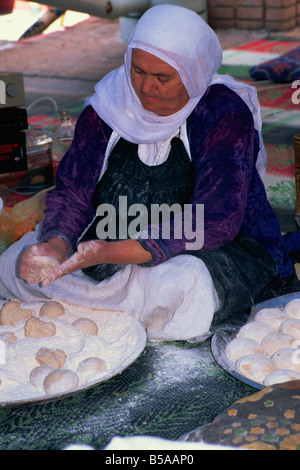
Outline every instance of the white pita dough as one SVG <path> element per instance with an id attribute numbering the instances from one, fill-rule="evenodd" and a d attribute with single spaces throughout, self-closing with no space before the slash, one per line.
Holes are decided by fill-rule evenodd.
<path id="1" fill-rule="evenodd" d="M 42 365 L 35 368 L 30 372 L 29 379 L 32 384 L 33 385 L 38 388 L 42 388 L 44 380 L 47 375 L 54 370 L 53 368 L 47 365 Z"/>
<path id="2" fill-rule="evenodd" d="M 107 369 L 106 366 L 105 362 L 100 358 L 96 357 L 91 357 L 86 359 L 85 359 L 80 362 L 77 369 L 77 374 L 79 375 L 81 382 L 84 381 L 84 382 L 92 380 L 92 376 L 94 376 Z"/>
<path id="3" fill-rule="evenodd" d="M 17 338 L 15 334 L 12 332 L 4 332 L 0 334 L 0 340 L 1 340 L 8 346 L 16 342 L 17 342 Z"/>
<path id="4" fill-rule="evenodd" d="M 300 320 L 294 319 L 287 319 L 289 320 L 285 320 L 281 325 L 278 331 L 287 334 L 294 336 L 296 339 L 300 340 Z"/>
<path id="5" fill-rule="evenodd" d="M 98 329 L 97 325 L 93 320 L 86 318 L 79 318 L 72 323 L 72 325 L 82 333 L 84 334 L 91 335 L 97 335 L 98 333 Z"/>
<path id="6" fill-rule="evenodd" d="M 257 383 L 263 384 L 266 377 L 268 375 L 276 369 L 275 364 L 272 359 L 262 354 L 250 354 L 238 359 L 236 365 L 236 369 L 240 374 Z"/>
<path id="7" fill-rule="evenodd" d="M 51 337 L 55 335 L 56 333 L 56 328 L 54 323 L 52 322 L 46 322 L 39 319 L 35 317 L 33 317 L 26 321 L 24 328 L 24 333 L 26 337 L 29 337 L 38 339 L 46 337 Z"/>
<path id="8" fill-rule="evenodd" d="M 287 382 L 287 381 L 298 380 L 300 379 L 300 373 L 292 370 L 284 369 L 279 369 L 272 372 L 265 378 L 264 383 L 265 386 Z"/>
<path id="9" fill-rule="evenodd" d="M 34 265 L 38 267 L 38 270 L 35 269 L 35 272 L 32 273 L 28 272 L 25 278 L 26 281 L 31 284 L 32 283 L 38 283 L 42 281 L 53 269 L 59 265 L 59 263 L 55 258 L 48 256 L 32 255 L 32 260 Z"/>
<path id="10" fill-rule="evenodd" d="M 256 341 L 261 344 L 262 341 L 264 337 L 273 332 L 274 332 L 274 329 L 269 325 L 268 324 L 257 321 L 252 321 L 248 323 L 247 323 L 241 327 L 241 328 L 237 334 L 237 337 L 243 337 L 255 340 Z"/>
<path id="11" fill-rule="evenodd" d="M 63 369 L 58 369 L 53 371 L 48 374 L 44 380 L 43 385 L 45 392 L 49 395 L 66 392 L 67 391 L 77 387 L 79 382 L 79 378 L 77 374 L 71 370 Z"/>
<path id="12" fill-rule="evenodd" d="M 249 354 L 264 354 L 264 350 L 262 346 L 257 342 L 251 339 L 241 337 L 237 337 L 226 345 L 225 352 L 228 358 L 233 361 L 237 361 L 240 358 Z"/>
<path id="13" fill-rule="evenodd" d="M 35 356 L 35 357 L 37 361 L 40 365 L 46 365 L 56 369 L 62 368 L 65 363 L 67 357 L 64 351 L 60 349 L 56 348 L 51 349 L 46 347 L 41 347 L 37 352 Z"/>
<path id="14" fill-rule="evenodd" d="M 254 321 L 262 322 L 267 324 L 271 326 L 275 331 L 277 331 L 281 324 L 286 318 L 285 314 L 281 309 L 277 308 L 265 308 L 256 313 L 256 314 L 254 318 Z"/>
<path id="15" fill-rule="evenodd" d="M 287 369 L 299 372 L 300 374 L 300 349 L 290 348 L 283 348 L 275 353 L 272 357 L 272 359 L 275 364 L 277 369 Z"/>
<path id="16" fill-rule="evenodd" d="M 39 315 L 41 317 L 45 316 L 49 318 L 57 318 L 64 314 L 65 313 L 65 309 L 63 305 L 59 302 L 57 301 L 48 301 L 43 304 L 40 310 Z"/>
<path id="17" fill-rule="evenodd" d="M 295 343 L 295 339 L 293 336 L 280 332 L 274 332 L 269 334 L 262 340 L 262 345 L 265 351 L 265 354 L 270 357 L 277 351 L 284 348 L 288 348 L 297 347 L 292 345 Z"/>
<path id="18" fill-rule="evenodd" d="M 300 319 L 300 297 L 289 302 L 284 306 L 283 310 L 288 318 L 296 319 Z"/>
<path id="19" fill-rule="evenodd" d="M 20 307 L 20 303 L 17 301 L 8 301 L 3 304 L 3 305 L 0 312 L 0 325 L 14 325 L 20 322 L 26 321 L 27 319 L 31 318 L 32 314 L 33 313 L 29 310 L 21 309 Z"/>

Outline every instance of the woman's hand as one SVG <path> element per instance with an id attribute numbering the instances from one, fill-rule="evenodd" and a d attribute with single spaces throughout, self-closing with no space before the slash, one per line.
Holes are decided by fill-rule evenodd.
<path id="1" fill-rule="evenodd" d="M 67 244 L 64 240 L 57 238 L 53 238 L 47 242 L 26 247 L 24 251 L 20 255 L 18 262 L 17 269 L 19 277 L 29 283 L 39 283 L 57 266 L 61 264 L 66 259 L 66 255 L 68 248 Z"/>
<path id="2" fill-rule="evenodd" d="M 63 276 L 78 270 L 100 264 L 108 263 L 113 264 L 139 264 L 150 261 L 152 259 L 152 255 L 141 246 L 136 240 L 128 239 L 128 240 L 113 242 L 108 242 L 100 240 L 84 242 L 78 245 L 77 252 L 64 262 L 53 269 L 42 282 L 42 287 L 45 287 L 55 280 Z"/>

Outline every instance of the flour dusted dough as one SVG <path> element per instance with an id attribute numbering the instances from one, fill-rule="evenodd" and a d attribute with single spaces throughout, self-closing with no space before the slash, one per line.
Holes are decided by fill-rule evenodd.
<path id="1" fill-rule="evenodd" d="M 59 302 L 57 301 L 48 301 L 44 303 L 40 309 L 39 316 L 42 317 L 47 316 L 45 317 L 52 318 L 57 318 L 64 314 L 65 313 L 65 309 L 63 305 Z"/>
<path id="2" fill-rule="evenodd" d="M 55 369 L 54 368 L 47 365 L 42 365 L 35 368 L 30 372 L 29 379 L 32 384 L 33 385 L 38 388 L 42 388 L 43 387 L 43 383 L 46 376 Z"/>
<path id="3" fill-rule="evenodd" d="M 300 320 L 294 319 L 287 319 L 289 320 L 285 320 L 281 325 L 278 331 L 281 332 L 294 336 L 297 340 L 300 340 Z"/>
<path id="4" fill-rule="evenodd" d="M 67 357 L 64 351 L 60 349 L 56 348 L 51 349 L 46 347 L 41 347 L 37 352 L 35 357 L 37 361 L 40 365 L 45 365 L 50 366 L 55 369 L 58 369 L 63 367 L 65 363 Z"/>
<path id="5" fill-rule="evenodd" d="M 248 323 L 247 323 L 243 326 L 242 326 L 237 335 L 237 337 L 243 337 L 255 340 L 256 341 L 261 344 L 262 341 L 265 336 L 275 331 L 274 330 L 270 325 L 257 321 L 252 321 Z"/>
<path id="6" fill-rule="evenodd" d="M 275 331 L 277 331 L 281 324 L 286 318 L 285 314 L 281 309 L 277 308 L 265 308 L 256 313 L 256 314 L 254 318 L 254 321 L 262 322 L 267 324 L 271 326 Z"/>
<path id="7" fill-rule="evenodd" d="M 74 372 L 70 370 L 64 369 L 60 369 L 52 371 L 48 374 L 44 380 L 43 385 L 45 392 L 49 395 L 66 392 L 67 391 L 73 389 L 77 387 L 79 383 L 79 379 L 78 375 Z"/>
<path id="8" fill-rule="evenodd" d="M 272 372 L 265 378 L 264 383 L 265 386 L 287 382 L 287 381 L 298 380 L 300 379 L 300 373 L 292 370 L 284 369 L 279 369 Z"/>
<path id="9" fill-rule="evenodd" d="M 225 351 L 227 356 L 230 360 L 235 361 L 244 356 L 250 354 L 264 354 L 264 350 L 262 346 L 257 342 L 252 339 L 240 337 L 237 337 L 227 344 Z"/>
<path id="10" fill-rule="evenodd" d="M 79 318 L 72 323 L 72 325 L 82 333 L 84 334 L 91 335 L 97 335 L 98 333 L 98 328 L 95 322 L 94 321 L 87 318 Z"/>
<path id="11" fill-rule="evenodd" d="M 43 321 L 38 318 L 33 317 L 26 321 L 24 328 L 25 336 L 38 339 L 46 337 L 51 337 L 55 335 L 56 333 L 56 328 L 54 323 L 52 322 L 47 322 Z"/>
<path id="12" fill-rule="evenodd" d="M 291 348 L 283 348 L 275 353 L 272 357 L 273 362 L 275 363 L 277 369 L 288 369 L 299 372 L 300 374 L 300 351 L 299 349 Z"/>
<path id="13" fill-rule="evenodd" d="M 32 312 L 29 310 L 25 310 L 20 308 L 20 303 L 17 301 L 8 301 L 6 302 L 5 302 L 1 309 L 0 314 L 0 325 L 15 325 L 19 322 L 20 322 L 24 321 L 28 319 L 32 316 Z"/>
<path id="14" fill-rule="evenodd" d="M 293 336 L 286 334 L 282 332 L 275 332 L 267 335 L 262 341 L 262 345 L 265 351 L 266 355 L 271 357 L 275 352 L 283 348 L 290 348 L 294 347 L 293 344 L 295 343 L 295 339 Z"/>
<path id="15" fill-rule="evenodd" d="M 300 319 L 300 297 L 289 302 L 285 305 L 283 309 L 285 313 L 288 318 L 296 319 Z"/>
<path id="16" fill-rule="evenodd" d="M 29 283 L 38 283 L 42 281 L 53 269 L 59 265 L 59 263 L 55 258 L 48 256 L 32 255 L 32 260 L 35 266 L 38 266 L 38 272 L 36 269 L 34 273 L 28 273 L 26 277 L 26 281 Z"/>
<path id="17" fill-rule="evenodd" d="M 82 380 L 86 380 L 92 376 L 98 374 L 98 373 L 106 370 L 106 365 L 104 361 L 100 358 L 96 357 L 92 357 L 85 359 L 79 363 L 77 370 L 77 372 L 82 382 Z"/>
<path id="18" fill-rule="evenodd" d="M 272 359 L 262 354 L 250 354 L 238 359 L 236 364 L 236 368 L 239 373 L 251 380 L 259 384 L 263 384 L 266 377 L 268 375 L 276 369 L 276 366 Z"/>
<path id="19" fill-rule="evenodd" d="M 12 332 L 4 332 L 0 334 L 0 340 L 1 340 L 8 346 L 16 342 L 17 340 L 17 339 L 16 335 Z"/>

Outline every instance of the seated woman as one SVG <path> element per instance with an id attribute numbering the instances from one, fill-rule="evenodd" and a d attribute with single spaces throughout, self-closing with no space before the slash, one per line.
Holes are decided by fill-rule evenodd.
<path id="1" fill-rule="evenodd" d="M 216 34 L 195 12 L 178 6 L 160 5 L 148 10 L 137 23 L 127 46 L 124 65 L 110 73 L 96 85 L 95 93 L 88 101 L 77 122 L 75 136 L 71 147 L 63 159 L 56 174 L 56 187 L 48 193 L 44 220 L 34 233 L 27 234 L 0 257 L 0 295 L 29 302 L 51 298 L 88 307 L 124 311 L 139 319 L 147 330 L 149 338 L 167 340 L 204 338 L 229 317 L 236 319 L 249 310 L 253 303 L 278 295 L 299 290 L 299 283 L 276 217 L 267 199 L 261 176 L 265 165 L 265 152 L 261 136 L 260 110 L 255 89 L 216 73 L 222 63 L 222 50 Z M 300 247 L 299 234 L 295 231 L 292 249 Z"/>

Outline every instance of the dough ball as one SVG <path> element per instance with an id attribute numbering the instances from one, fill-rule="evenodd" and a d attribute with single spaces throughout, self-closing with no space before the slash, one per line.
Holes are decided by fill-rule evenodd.
<path id="1" fill-rule="evenodd" d="M 45 392 L 49 395 L 66 392 L 67 391 L 77 387 L 79 382 L 79 378 L 77 374 L 71 370 L 63 369 L 59 369 L 53 371 L 48 374 L 44 380 L 43 385 Z"/>
<path id="2" fill-rule="evenodd" d="M 25 336 L 33 338 L 38 339 L 46 337 L 51 337 L 55 335 L 56 333 L 56 328 L 53 322 L 46 322 L 34 317 L 30 319 L 26 321 L 24 328 Z"/>
<path id="3" fill-rule="evenodd" d="M 293 336 L 280 332 L 273 332 L 275 333 L 271 333 L 264 338 L 262 342 L 262 345 L 264 349 L 267 356 L 271 356 L 277 351 L 284 348 L 292 348 L 295 341 L 295 339 Z"/>
<path id="4" fill-rule="evenodd" d="M 87 318 L 79 318 L 72 323 L 72 325 L 82 333 L 88 335 L 97 335 L 98 333 L 98 328 L 95 322 L 94 321 Z"/>
<path id="5" fill-rule="evenodd" d="M 8 346 L 18 341 L 16 335 L 12 332 L 5 332 L 0 334 L 0 340 L 1 340 Z"/>
<path id="6" fill-rule="evenodd" d="M 277 331 L 281 324 L 286 318 L 285 314 L 281 309 L 277 308 L 265 308 L 256 313 L 256 314 L 254 318 L 254 321 L 265 323 L 269 325 L 276 331 Z"/>
<path id="7" fill-rule="evenodd" d="M 255 340 L 256 341 L 261 344 L 262 341 L 265 336 L 273 332 L 274 332 L 273 328 L 269 325 L 268 324 L 256 321 L 252 321 L 242 326 L 237 335 L 237 337 L 243 337 Z"/>
<path id="8" fill-rule="evenodd" d="M 41 347 L 37 352 L 35 357 L 37 361 L 40 365 L 46 365 L 51 367 L 55 369 L 59 369 L 62 368 L 65 363 L 66 359 L 66 355 L 64 351 L 56 348 L 52 349 L 45 347 Z"/>
<path id="9" fill-rule="evenodd" d="M 63 305 L 59 302 L 55 301 L 49 301 L 45 303 L 44 303 L 40 310 L 39 315 L 41 317 L 45 316 L 51 318 L 57 318 L 64 314 L 65 313 L 65 309 Z"/>
<path id="10" fill-rule="evenodd" d="M 1 309 L 0 314 L 0 325 L 15 325 L 16 323 L 28 320 L 32 315 L 32 312 L 29 310 L 21 309 L 20 307 L 20 303 L 17 301 L 7 301 L 9 302 L 5 302 Z"/>
<path id="11" fill-rule="evenodd" d="M 284 369 L 279 369 L 272 372 L 266 377 L 264 381 L 264 385 L 267 386 L 282 383 L 289 381 L 295 380 L 299 380 L 300 378 L 300 373 L 292 370 Z"/>
<path id="12" fill-rule="evenodd" d="M 272 355 L 272 359 L 275 364 L 277 369 L 287 369 L 295 371 L 300 372 L 300 349 L 290 348 L 284 348 L 274 353 L 276 354 Z"/>
<path id="13" fill-rule="evenodd" d="M 245 356 L 249 354 L 264 354 L 264 350 L 262 346 L 257 342 L 251 339 L 247 338 L 240 337 L 236 337 L 236 338 L 226 345 L 225 351 L 228 358 L 235 362 L 241 357 Z"/>
<path id="14" fill-rule="evenodd" d="M 287 319 L 289 320 L 285 320 L 280 326 L 278 331 L 292 336 L 297 339 L 300 339 L 300 320 L 294 319 Z"/>
<path id="15" fill-rule="evenodd" d="M 42 281 L 55 267 L 59 265 L 59 262 L 55 258 L 48 256 L 32 255 L 31 259 L 33 264 L 35 268 L 33 272 L 28 272 L 24 279 L 29 283 L 38 283 Z"/>
<path id="16" fill-rule="evenodd" d="M 263 384 L 266 377 L 268 375 L 276 369 L 276 366 L 272 359 L 262 354 L 250 354 L 240 358 L 236 363 L 236 369 L 240 374 L 253 381 L 260 384 Z"/>
<path id="17" fill-rule="evenodd" d="M 98 374 L 98 373 L 106 370 L 106 366 L 105 362 L 101 359 L 97 357 L 90 357 L 80 362 L 77 369 L 77 372 L 81 378 L 85 378 Z"/>
<path id="18" fill-rule="evenodd" d="M 288 318 L 296 319 L 300 319 L 300 297 L 289 302 L 284 306 L 283 310 Z"/>
<path id="19" fill-rule="evenodd" d="M 42 365 L 35 368 L 30 372 L 29 379 L 32 385 L 38 388 L 43 388 L 43 383 L 45 378 L 48 374 L 54 370 L 53 368 L 47 365 Z"/>

